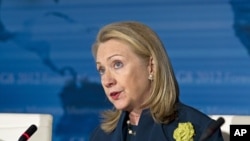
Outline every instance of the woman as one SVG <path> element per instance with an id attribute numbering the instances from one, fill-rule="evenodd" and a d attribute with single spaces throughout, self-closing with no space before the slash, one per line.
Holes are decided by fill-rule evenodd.
<path id="1" fill-rule="evenodd" d="M 106 111 L 102 115 L 103 119 L 101 125 L 93 133 L 90 138 L 91 141 L 171 141 L 176 140 L 180 141 L 199 140 L 202 133 L 206 131 L 207 127 L 214 121 L 204 114 L 193 108 L 181 103 L 179 99 L 179 88 L 168 56 L 162 43 L 156 33 L 147 26 L 141 23 L 132 21 L 112 23 L 103 27 L 99 32 L 96 41 L 93 46 L 92 51 L 96 61 L 97 69 L 101 77 L 101 82 L 106 95 L 110 102 L 114 105 L 115 109 Z M 220 141 L 222 138 L 220 128 L 211 136 L 210 140 Z"/>

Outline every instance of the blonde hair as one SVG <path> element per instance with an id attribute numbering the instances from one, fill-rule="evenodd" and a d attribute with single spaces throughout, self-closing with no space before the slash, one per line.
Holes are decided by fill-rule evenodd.
<path id="1" fill-rule="evenodd" d="M 92 52 L 94 57 L 96 58 L 96 56 L 99 44 L 107 41 L 111 39 L 119 40 L 129 44 L 133 51 L 144 60 L 149 62 L 150 57 L 152 57 L 154 62 L 154 72 L 153 70 L 154 79 L 152 82 L 152 92 L 148 100 L 144 103 L 143 103 L 142 107 L 149 107 L 152 116 L 155 121 L 159 123 L 168 123 L 176 117 L 176 104 L 179 100 L 179 91 L 178 84 L 175 77 L 170 60 L 164 47 L 161 41 L 156 33 L 147 26 L 141 23 L 133 21 L 126 21 L 120 22 L 112 23 L 103 27 L 99 32 L 97 36 L 96 40 L 92 48 Z M 112 132 L 115 128 L 122 112 L 116 109 L 114 110 L 108 110 L 103 112 L 102 115 L 103 120 L 102 121 L 101 128 L 106 132 Z"/>

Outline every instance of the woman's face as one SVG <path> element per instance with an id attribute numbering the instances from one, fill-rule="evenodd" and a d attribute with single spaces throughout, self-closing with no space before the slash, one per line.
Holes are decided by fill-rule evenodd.
<path id="1" fill-rule="evenodd" d="M 118 40 L 112 39 L 100 44 L 98 48 L 96 58 L 97 66 L 97 70 L 99 71 L 101 78 L 101 82 L 107 97 L 110 101 L 117 109 L 129 111 L 135 110 L 140 108 L 140 106 L 150 94 L 150 81 L 148 80 L 148 76 L 151 70 L 149 62 L 145 62 L 137 55 L 132 51 L 128 44 Z"/>

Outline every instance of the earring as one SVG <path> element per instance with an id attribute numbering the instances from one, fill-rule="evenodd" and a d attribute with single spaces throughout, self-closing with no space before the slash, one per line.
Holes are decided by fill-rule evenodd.
<path id="1" fill-rule="evenodd" d="M 148 79 L 151 81 L 153 81 L 153 75 L 151 74 L 149 74 Z"/>

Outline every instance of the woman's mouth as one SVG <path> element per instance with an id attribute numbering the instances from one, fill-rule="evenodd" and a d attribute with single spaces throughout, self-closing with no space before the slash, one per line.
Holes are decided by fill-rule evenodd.
<path id="1" fill-rule="evenodd" d="M 110 97 L 114 100 L 118 100 L 121 92 L 112 92 L 111 94 L 110 92 Z"/>

